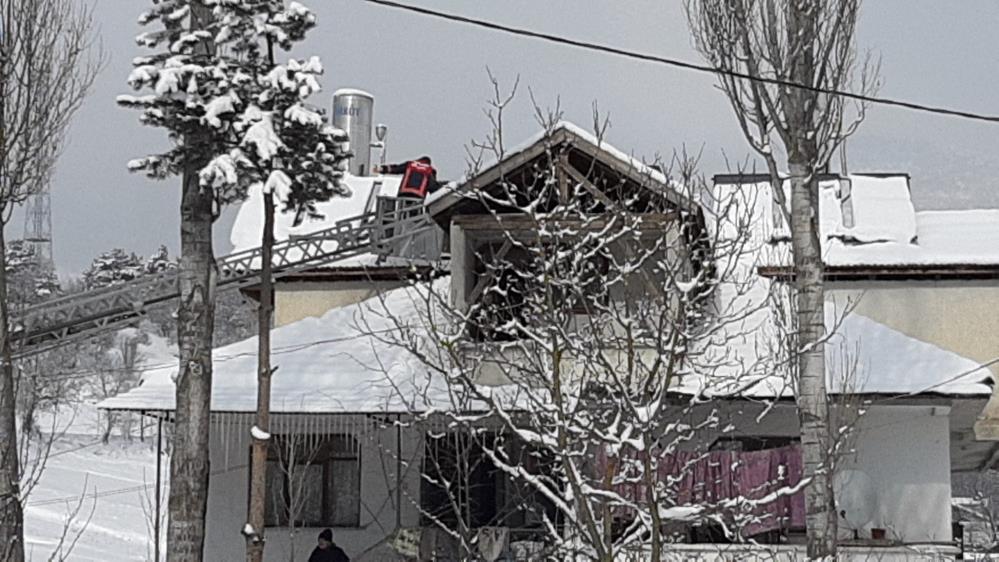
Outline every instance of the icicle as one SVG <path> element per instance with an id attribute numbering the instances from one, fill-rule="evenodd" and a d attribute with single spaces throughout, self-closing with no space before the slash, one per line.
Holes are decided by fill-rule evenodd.
<path id="1" fill-rule="evenodd" d="M 318 446 L 318 437 L 316 434 L 314 425 L 315 423 L 315 416 L 311 414 L 302 416 L 304 419 L 300 421 L 305 425 L 304 432 L 307 442 L 307 446 L 310 451 L 315 451 Z"/>
<path id="2" fill-rule="evenodd" d="M 231 428 L 231 417 L 229 413 L 222 413 L 219 420 L 221 425 L 220 432 L 222 438 L 223 458 L 223 470 L 228 471 L 230 467 L 229 461 L 230 457 L 230 450 L 232 446 L 230 430 Z"/>
<path id="3" fill-rule="evenodd" d="M 237 421 L 232 413 L 228 413 L 226 416 L 226 432 L 227 436 L 226 455 L 226 470 L 232 468 L 232 450 L 237 449 L 241 445 L 237 436 L 234 440 L 235 432 L 234 434 L 235 427 L 234 427 Z"/>
<path id="4" fill-rule="evenodd" d="M 367 429 L 367 424 L 364 416 L 355 416 L 353 419 L 353 430 L 357 437 L 353 444 L 355 450 L 355 454 L 359 454 L 362 447 L 362 440 L 368 440 L 373 436 Z"/>
<path id="5" fill-rule="evenodd" d="M 355 437 L 352 447 L 359 449 L 361 445 L 361 441 L 369 438 L 370 436 L 366 429 L 363 416 L 355 415 L 351 417 L 351 432 Z"/>

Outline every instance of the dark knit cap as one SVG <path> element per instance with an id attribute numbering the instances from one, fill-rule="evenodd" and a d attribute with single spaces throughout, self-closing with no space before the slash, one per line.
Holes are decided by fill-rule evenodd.
<path id="1" fill-rule="evenodd" d="M 322 539 L 327 541 L 332 542 L 332 536 L 333 538 L 332 530 L 328 528 L 322 531 L 319 535 L 319 539 Z"/>

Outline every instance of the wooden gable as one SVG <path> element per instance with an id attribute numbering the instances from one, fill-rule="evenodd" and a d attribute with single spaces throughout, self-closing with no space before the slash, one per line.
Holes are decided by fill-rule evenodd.
<path id="1" fill-rule="evenodd" d="M 582 186 L 583 207 L 596 215 L 626 201 L 629 212 L 661 212 L 683 209 L 697 213 L 696 205 L 671 185 L 663 172 L 623 154 L 573 126 L 561 124 L 525 147 L 508 153 L 500 160 L 461 180 L 446 193 L 428 204 L 430 215 L 445 228 L 454 216 L 493 213 L 516 213 L 519 206 L 538 199 L 546 181 L 555 176 L 559 185 L 557 190 L 545 189 L 542 205 L 557 206 L 560 197 L 569 197 L 570 186 Z M 513 204 L 500 204 L 495 199 L 510 200 Z"/>

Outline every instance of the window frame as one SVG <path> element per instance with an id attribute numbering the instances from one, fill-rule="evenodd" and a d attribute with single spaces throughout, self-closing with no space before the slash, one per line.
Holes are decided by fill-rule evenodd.
<path id="1" fill-rule="evenodd" d="M 301 434 L 272 434 L 268 447 L 268 451 L 265 469 L 268 473 L 272 463 L 277 463 L 278 467 L 283 505 L 279 507 L 272 507 L 270 500 L 274 482 L 266 476 L 268 496 L 265 500 L 265 528 L 308 528 L 315 527 L 360 528 L 360 522 L 363 467 L 360 443 L 356 436 L 348 433 L 323 435 Z M 322 471 L 321 509 L 322 515 L 319 521 L 306 520 L 300 513 L 297 521 L 291 521 L 289 510 L 292 481 L 285 461 L 287 449 L 284 456 L 274 447 L 287 447 L 288 439 L 299 439 L 305 441 L 315 440 L 320 452 L 309 459 L 307 455 L 296 455 L 295 468 L 319 465 Z M 334 515 L 337 509 L 336 501 L 332 494 L 331 477 L 333 473 L 332 465 L 337 461 L 352 461 L 356 464 L 356 494 L 351 506 L 354 517 L 350 523 L 334 522 Z M 249 454 L 251 459 L 248 483 L 248 490 L 252 481 L 252 446 Z M 335 447 L 338 441 L 344 445 L 339 448 Z M 272 509 L 279 509 L 279 513 L 273 514 Z M 308 493 L 307 487 L 302 493 Z"/>

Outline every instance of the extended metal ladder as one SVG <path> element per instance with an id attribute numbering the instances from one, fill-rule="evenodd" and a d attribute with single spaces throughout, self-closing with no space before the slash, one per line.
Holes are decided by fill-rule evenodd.
<path id="1" fill-rule="evenodd" d="M 179 298 L 178 273 L 173 270 L 143 277 L 121 284 L 54 299 L 24 309 L 12 319 L 12 334 L 16 357 L 28 356 L 134 323 L 151 306 Z M 303 236 L 297 236 L 275 244 L 273 250 L 273 269 L 275 278 L 328 264 L 361 254 L 372 253 L 383 255 L 391 250 L 395 244 L 434 227 L 421 201 L 381 197 L 375 210 L 361 215 L 337 221 L 334 226 Z M 253 248 L 216 259 L 217 272 L 216 291 L 232 290 L 258 283 L 262 248 Z"/>

